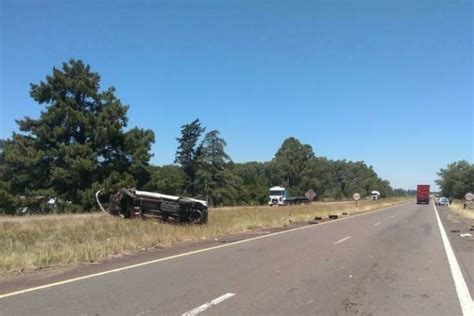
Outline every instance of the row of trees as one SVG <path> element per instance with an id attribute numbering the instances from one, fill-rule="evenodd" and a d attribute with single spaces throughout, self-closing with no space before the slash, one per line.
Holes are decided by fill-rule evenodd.
<path id="1" fill-rule="evenodd" d="M 182 126 L 174 165 L 157 166 L 149 165 L 151 144 L 156 140 L 153 131 L 136 127 L 126 130 L 128 121 L 127 113 L 128 107 L 117 98 L 113 87 L 100 91 L 100 76 L 81 61 L 71 60 L 63 65 L 61 69 L 53 68 L 52 74 L 38 84 L 31 84 L 30 95 L 38 103 L 45 106 L 38 119 L 27 117 L 17 121 L 21 133 L 14 133 L 9 139 L 0 141 L 0 212 L 11 213 L 20 206 L 34 204 L 42 197 L 55 197 L 67 202 L 68 207 L 88 210 L 94 207 L 94 193 L 98 190 L 113 191 L 120 187 L 133 187 L 170 194 L 195 196 L 209 200 L 213 205 L 234 204 L 262 204 L 266 202 L 269 186 L 282 185 L 289 188 L 291 194 L 302 194 L 311 188 L 318 194 L 318 198 L 348 198 L 355 190 L 367 195 L 372 190 L 378 190 L 385 196 L 405 193 L 401 191 L 393 191 L 388 181 L 380 179 L 373 169 L 362 162 L 334 161 L 315 155 L 311 146 L 304 144 L 292 137 L 285 140 L 270 162 L 234 163 L 225 151 L 226 143 L 217 130 L 207 131 L 198 119 Z"/>
<path id="2" fill-rule="evenodd" d="M 436 181 L 440 188 L 441 188 L 441 192 L 444 196 L 462 199 L 467 192 L 474 192 L 474 165 L 467 161 L 463 160 L 449 164 L 446 168 L 441 168 L 438 174 L 441 178 Z"/>
<path id="3" fill-rule="evenodd" d="M 225 152 L 225 142 L 216 131 L 209 132 L 204 138 L 201 144 L 197 145 L 198 136 L 205 131 L 198 119 L 182 127 L 182 136 L 178 139 L 179 145 L 176 155 L 176 165 L 169 165 L 158 167 L 152 167 L 151 181 L 144 188 L 175 195 L 186 194 L 206 198 L 213 204 L 264 204 L 268 198 L 268 190 L 271 186 L 278 185 L 287 187 L 292 195 L 302 195 L 309 189 L 313 189 L 317 194 L 317 198 L 339 199 L 350 198 L 354 192 L 359 192 L 363 195 L 369 195 L 371 190 L 379 190 L 383 196 L 406 194 L 404 190 L 393 191 L 389 182 L 380 178 L 373 169 L 362 162 L 338 161 L 329 160 L 315 155 L 311 146 L 306 144 L 302 144 L 298 139 L 291 137 L 285 140 L 270 162 L 262 162 L 234 163 Z"/>

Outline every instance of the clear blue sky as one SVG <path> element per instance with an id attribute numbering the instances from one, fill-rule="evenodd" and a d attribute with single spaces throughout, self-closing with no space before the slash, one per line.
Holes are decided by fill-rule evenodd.
<path id="1" fill-rule="evenodd" d="M 1 1 L 1 53 L 0 138 L 8 138 L 17 128 L 15 120 L 26 115 L 37 117 L 42 108 L 29 98 L 29 83 L 42 81 L 52 68 L 71 58 L 82 59 L 102 75 L 102 87 L 115 86 L 122 101 L 130 105 L 130 125 L 153 129 L 156 135 L 153 163 L 166 164 L 173 162 L 181 125 L 199 117 L 208 130 L 217 129 L 228 143 L 228 152 L 235 162 L 270 160 L 285 138 L 293 136 L 312 146 L 317 155 L 335 159 L 363 160 L 396 187 L 412 188 L 418 183 L 434 183 L 436 172 L 450 162 L 463 159 L 473 161 L 473 27 L 473 6 L 469 1 L 222 1 L 114 1 Z"/>

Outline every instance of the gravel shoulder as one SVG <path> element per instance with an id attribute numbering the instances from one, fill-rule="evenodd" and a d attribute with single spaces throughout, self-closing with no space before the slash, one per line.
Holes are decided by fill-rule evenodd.
<path id="1" fill-rule="evenodd" d="M 471 297 L 474 297 L 474 219 L 463 216 L 459 214 L 451 208 L 442 206 L 437 206 L 438 211 L 449 239 L 452 247 L 455 253 L 471 295 Z"/>

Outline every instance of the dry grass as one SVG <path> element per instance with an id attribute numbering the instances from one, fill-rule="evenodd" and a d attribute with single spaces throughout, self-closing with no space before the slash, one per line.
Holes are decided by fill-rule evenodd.
<path id="1" fill-rule="evenodd" d="M 474 219 L 474 209 L 465 209 L 463 208 L 463 204 L 466 202 L 462 200 L 454 200 L 452 204 L 452 205 L 449 206 L 450 210 L 454 212 L 455 214 L 466 218 L 473 219 Z"/>
<path id="2" fill-rule="evenodd" d="M 37 221 L 13 222 L 6 221 L 0 222 L 0 273 L 6 273 L 25 270 L 31 270 L 53 266 L 64 266 L 84 262 L 95 262 L 112 256 L 144 250 L 157 246 L 166 247 L 180 242 L 204 240 L 234 233 L 241 233 L 261 228 L 280 227 L 290 221 L 294 222 L 307 220 L 317 216 L 327 217 L 328 214 L 356 213 L 388 206 L 407 200 L 406 198 L 392 198 L 378 201 L 360 201 L 356 210 L 354 202 L 340 203 L 314 203 L 310 205 L 279 207 L 239 207 L 209 210 L 209 225 L 176 225 L 161 223 L 151 220 L 124 220 L 110 216 L 104 215 L 86 217 L 64 216 Z"/>

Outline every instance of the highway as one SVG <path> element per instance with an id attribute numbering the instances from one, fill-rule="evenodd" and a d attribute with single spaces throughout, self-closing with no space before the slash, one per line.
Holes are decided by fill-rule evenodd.
<path id="1" fill-rule="evenodd" d="M 398 206 L 322 224 L 301 227 L 293 230 L 227 244 L 222 246 L 99 275 L 0 298 L 0 315 L 296 315 L 467 315 L 472 309 L 472 299 L 463 287 L 463 276 L 459 279 L 446 248 L 433 205 L 417 205 L 413 202 Z"/>

